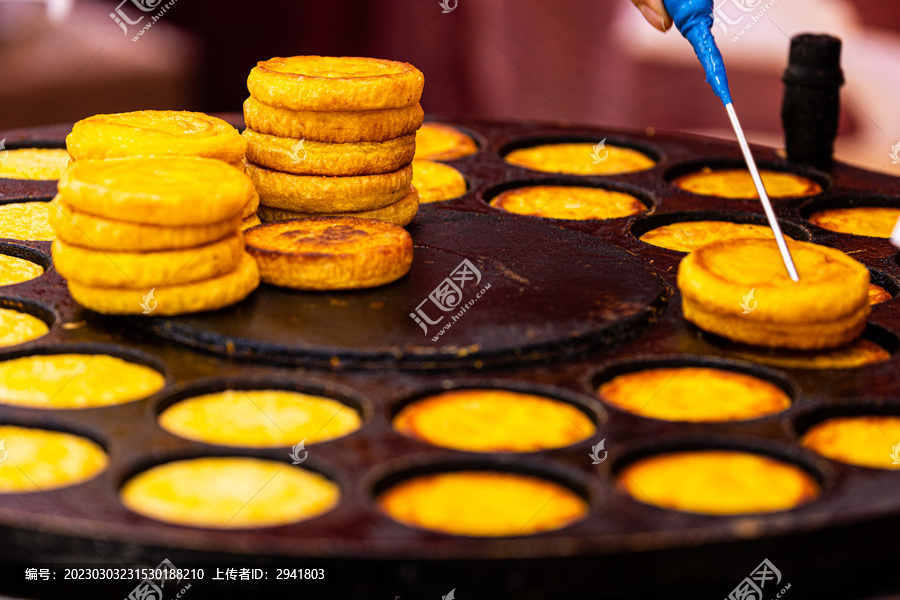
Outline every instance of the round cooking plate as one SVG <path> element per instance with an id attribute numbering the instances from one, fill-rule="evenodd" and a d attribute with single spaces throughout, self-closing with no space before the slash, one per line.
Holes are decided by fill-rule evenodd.
<path id="1" fill-rule="evenodd" d="M 394 283 L 370 290 L 331 292 L 301 292 L 264 285 L 241 304 L 213 312 L 140 322 L 163 337 L 219 353 L 281 363 L 341 366 L 381 366 L 389 363 L 408 368 L 476 365 L 540 359 L 599 347 L 630 336 L 659 310 L 666 295 L 666 287 L 642 260 L 594 237 L 522 218 L 444 211 L 422 211 L 410 230 L 417 248 L 411 273 Z"/>

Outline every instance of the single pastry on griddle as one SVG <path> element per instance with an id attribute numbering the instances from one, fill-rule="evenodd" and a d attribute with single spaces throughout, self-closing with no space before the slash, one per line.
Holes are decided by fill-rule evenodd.
<path id="1" fill-rule="evenodd" d="M 743 373 L 728 370 L 699 367 L 679 367 L 675 368 L 654 368 L 619 375 L 604 383 L 598 388 L 598 397 L 607 404 L 644 417 L 668 421 L 701 422 L 739 421 L 759 418 L 786 410 L 791 406 L 791 399 L 784 390 L 772 383 Z"/>
<path id="2" fill-rule="evenodd" d="M 681 176 L 673 181 L 673 185 L 690 192 L 701 195 L 740 199 L 753 199 L 759 197 L 749 171 L 742 169 L 711 169 L 706 167 L 699 171 Z M 762 169 L 760 174 L 768 195 L 772 198 L 802 197 L 816 195 L 822 192 L 821 186 L 813 180 L 792 173 Z"/>
<path id="3" fill-rule="evenodd" d="M 413 172 L 413 184 L 419 192 L 419 203 L 427 203 L 438 202 L 453 199 L 464 195 L 467 190 L 467 183 L 462 174 L 451 166 L 429 160 L 417 159 L 412 162 Z"/>
<path id="4" fill-rule="evenodd" d="M 423 124 L 416 135 L 416 142 L 415 159 L 420 160 L 444 161 L 457 159 L 477 153 L 477 146 L 472 138 L 454 127 L 441 123 L 429 122 Z"/>
<path id="5" fill-rule="evenodd" d="M 869 271 L 865 266 L 836 249 L 803 242 L 787 242 L 799 274 L 799 282 L 793 282 L 785 270 L 781 255 L 774 240 L 740 238 L 714 242 L 694 251 L 681 261 L 678 271 L 678 286 L 682 295 L 684 318 L 706 331 L 739 342 L 759 346 L 804 350 L 836 348 L 854 340 L 862 334 L 871 309 L 868 295 Z"/>
<path id="6" fill-rule="evenodd" d="M 120 158 L 139 156 L 185 155 L 217 159 L 240 168 L 244 156 L 246 144 L 236 129 L 224 120 L 199 112 L 159 110 L 143 110 L 134 112 L 95 115 L 77 122 L 66 138 L 67 148 L 73 160 Z"/>
<path id="7" fill-rule="evenodd" d="M 719 240 L 741 238 L 759 238 L 774 239 L 774 235 L 771 229 L 767 226 L 725 221 L 706 220 L 702 221 L 684 221 L 662 226 L 651 230 L 639 237 L 641 241 L 652 245 L 683 252 L 691 252 L 704 245 Z M 786 235 L 785 239 L 792 239 Z"/>
<path id="8" fill-rule="evenodd" d="M 868 415 L 864 416 L 838 417 L 826 420 L 811 427 L 801 438 L 802 445 L 832 460 L 861 467 L 880 469 L 900 470 L 900 417 L 884 415 Z"/>
<path id="9" fill-rule="evenodd" d="M 814 477 L 799 467 L 770 457 L 741 451 L 721 450 L 698 450 L 666 453 L 641 459 L 623 468 L 617 478 L 617 486 L 639 502 L 660 508 L 693 513 L 716 515 L 736 515 L 785 511 L 811 502 L 820 495 L 820 486 Z"/>
<path id="10" fill-rule="evenodd" d="M 393 485 L 377 497 L 378 508 L 394 520 L 413 527 L 455 535 L 479 537 L 523 536 L 560 529 L 587 517 L 589 510 L 587 502 L 568 488 L 558 483 L 532 476 L 496 471 L 453 471 L 415 477 Z"/>
<path id="11" fill-rule="evenodd" d="M 283 462 L 244 457 L 205 457 L 165 463 L 142 472 L 125 482 L 120 491 L 120 500 L 125 507 L 138 514 L 155 520 L 189 527 L 217 529 L 243 529 L 273 527 L 308 520 L 332 510 L 340 501 L 340 490 L 336 484 L 318 473 Z"/>
<path id="12" fill-rule="evenodd" d="M 445 392 L 418 400 L 404 407 L 393 419 L 393 426 L 400 433 L 438 446 L 476 452 L 531 452 L 567 446 L 591 437 L 597 431 L 594 423 L 583 411 L 570 404 L 547 397 L 499 389 L 464 389 Z"/>
<path id="13" fill-rule="evenodd" d="M 258 261 L 262 280 L 273 285 L 303 290 L 319 290 L 360 289 L 380 286 L 394 281 L 405 275 L 412 265 L 413 243 L 409 233 L 401 227 L 377 220 L 348 217 L 316 217 L 304 219 L 268 223 L 246 230 L 245 235 L 248 252 Z"/>
<path id="14" fill-rule="evenodd" d="M 35 180 L 58 180 L 69 163 L 69 156 L 65 149 L 45 148 L 19 148 L 21 149 L 0 150 L 4 160 L 0 160 L 0 179 Z"/>
<path id="15" fill-rule="evenodd" d="M 811 224 L 829 230 L 842 233 L 881 238 L 889 238 L 900 217 L 900 208 L 884 207 L 856 207 L 854 208 L 842 208 L 825 210 L 814 213 L 808 219 Z"/>
<path id="16" fill-rule="evenodd" d="M 647 211 L 647 206 L 637 198 L 629 194 L 609 189 L 567 186 L 538 185 L 511 189 L 501 193 L 490 201 L 491 206 L 508 212 L 552 219 L 584 220 L 621 218 Z"/>
<path id="17" fill-rule="evenodd" d="M 62 432 L 8 425 L 0 425 L 0 457 L 0 494 L 44 492 L 81 483 L 93 478 L 106 469 L 109 459 L 101 447 L 91 440 L 72 434 Z"/>
<path id="18" fill-rule="evenodd" d="M 308 445 L 346 436 L 361 426 L 360 414 L 355 410 L 335 399 L 288 390 L 271 389 L 263 390 L 240 389 L 223 391 L 195 396 L 182 400 L 165 409 L 159 416 L 159 423 L 162 428 L 180 437 L 212 444 L 254 448 L 291 446 L 303 439 Z"/>
<path id="19" fill-rule="evenodd" d="M 559 173 L 578 175 L 614 175 L 647 170 L 655 166 L 655 161 L 641 152 L 630 148 L 609 144 L 573 143 L 550 143 L 514 150 L 503 158 L 511 164 L 542 172 Z"/>

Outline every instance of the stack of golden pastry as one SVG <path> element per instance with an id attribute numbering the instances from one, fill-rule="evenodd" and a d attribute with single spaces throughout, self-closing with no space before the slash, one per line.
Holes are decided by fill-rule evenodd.
<path id="1" fill-rule="evenodd" d="M 141 156 L 128 158 L 74 161 L 62 175 L 50 219 L 57 236 L 52 246 L 53 262 L 58 272 L 67 279 L 70 293 L 79 304 L 101 313 L 171 315 L 220 308 L 243 299 L 260 284 L 257 262 L 245 252 L 240 226 L 242 212 L 255 193 L 247 174 L 217 159 L 183 156 Z"/>
<path id="2" fill-rule="evenodd" d="M 418 211 L 418 195 L 412 184 L 412 162 L 415 152 L 415 133 L 425 117 L 419 102 L 425 82 L 422 73 L 407 63 L 369 58 L 299 56 L 259 62 L 248 77 L 249 96 L 244 105 L 247 147 L 247 169 L 261 198 L 260 219 L 270 221 L 317 216 L 342 216 L 380 219 L 401 226 L 408 224 Z"/>
<path id="3" fill-rule="evenodd" d="M 67 148 L 71 161 L 149 156 L 192 156 L 218 159 L 244 171 L 243 161 L 246 149 L 246 143 L 235 128 L 222 119 L 198 112 L 145 110 L 125 113 L 95 115 L 77 122 L 66 139 Z M 241 210 L 241 228 L 245 229 L 260 224 L 256 213 L 259 203 L 259 197 L 256 193 Z"/>

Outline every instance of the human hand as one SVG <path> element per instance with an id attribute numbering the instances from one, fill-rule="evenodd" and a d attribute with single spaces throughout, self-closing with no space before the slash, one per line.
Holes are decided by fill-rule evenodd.
<path id="1" fill-rule="evenodd" d="M 673 23 L 672 19 L 667 12 L 662 0 L 632 0 L 635 6 L 640 10 L 647 21 L 656 28 L 663 32 L 667 31 L 671 27 Z"/>

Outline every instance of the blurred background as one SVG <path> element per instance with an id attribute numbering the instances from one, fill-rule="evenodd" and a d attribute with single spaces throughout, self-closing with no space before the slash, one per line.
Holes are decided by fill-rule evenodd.
<path id="1" fill-rule="evenodd" d="M 257 61 L 276 56 L 306 54 L 374 56 L 411 62 L 426 74 L 423 106 L 430 115 L 566 121 L 638 129 L 674 130 L 731 137 L 726 114 L 708 87 L 688 45 L 674 30 L 665 35 L 650 27 L 627 0 L 444 0 L 452 12 L 444 12 L 438 0 L 253 0 L 109 0 L 0 0 L 0 130 L 76 120 L 97 113 L 149 109 L 190 109 L 208 112 L 239 111 L 246 94 L 246 76 Z M 752 141 L 782 147 L 780 112 L 790 36 L 803 32 L 831 33 L 844 40 L 843 65 L 847 82 L 842 93 L 842 117 L 836 155 L 846 162 L 900 175 L 889 154 L 900 139 L 900 11 L 900 3 L 869 0 L 717 0 L 715 32 L 728 66 L 736 106 Z M 167 5 L 166 13 L 148 29 L 149 18 Z"/>

